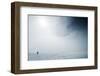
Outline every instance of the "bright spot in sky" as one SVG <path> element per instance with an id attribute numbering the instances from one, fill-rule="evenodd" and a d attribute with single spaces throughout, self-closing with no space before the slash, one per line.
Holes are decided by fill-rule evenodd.
<path id="1" fill-rule="evenodd" d="M 41 28 L 48 28 L 48 22 L 46 17 L 41 16 L 37 18 L 37 22 L 38 22 Z"/>

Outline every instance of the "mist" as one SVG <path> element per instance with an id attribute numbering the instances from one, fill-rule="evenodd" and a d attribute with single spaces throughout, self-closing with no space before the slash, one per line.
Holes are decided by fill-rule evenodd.
<path id="1" fill-rule="evenodd" d="M 45 16 L 39 15 L 41 16 L 37 15 L 29 15 L 28 18 L 29 19 L 28 26 L 28 32 L 29 38 L 28 36 L 29 41 L 28 39 L 29 44 L 28 51 L 28 60 L 47 60 L 64 59 L 72 59 L 87 58 L 88 56 L 88 31 L 87 33 L 88 29 L 88 26 L 87 21 L 88 23 L 88 18 L 86 17 L 78 17 L 62 16 Z"/>

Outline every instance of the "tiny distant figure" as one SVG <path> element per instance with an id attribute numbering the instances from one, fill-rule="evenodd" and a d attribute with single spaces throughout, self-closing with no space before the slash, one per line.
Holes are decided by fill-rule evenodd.
<path id="1" fill-rule="evenodd" d="M 39 54 L 38 50 L 37 52 L 37 56 Z"/>

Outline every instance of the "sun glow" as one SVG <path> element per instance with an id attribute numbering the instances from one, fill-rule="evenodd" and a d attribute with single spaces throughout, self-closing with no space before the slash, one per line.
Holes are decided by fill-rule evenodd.
<path id="1" fill-rule="evenodd" d="M 39 17 L 38 20 L 39 24 L 41 28 L 47 28 L 48 26 L 48 21 L 46 17 Z"/>

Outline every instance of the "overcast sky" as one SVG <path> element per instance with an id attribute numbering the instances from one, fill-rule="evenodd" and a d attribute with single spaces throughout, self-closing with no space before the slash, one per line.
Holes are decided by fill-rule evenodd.
<path id="1" fill-rule="evenodd" d="M 32 53 L 36 51 L 35 49 L 38 49 L 36 50 L 40 52 L 39 53 L 44 55 L 47 54 L 47 55 L 50 54 L 66 54 L 66 56 L 69 55 L 75 57 L 73 56 L 81 58 L 81 56 L 83 57 L 87 57 L 87 51 L 88 45 L 87 41 L 88 37 L 87 30 L 88 32 L 87 19 L 88 21 L 87 17 L 76 17 L 60 16 L 42 16 L 30 15 L 29 18 L 29 53 Z"/>

